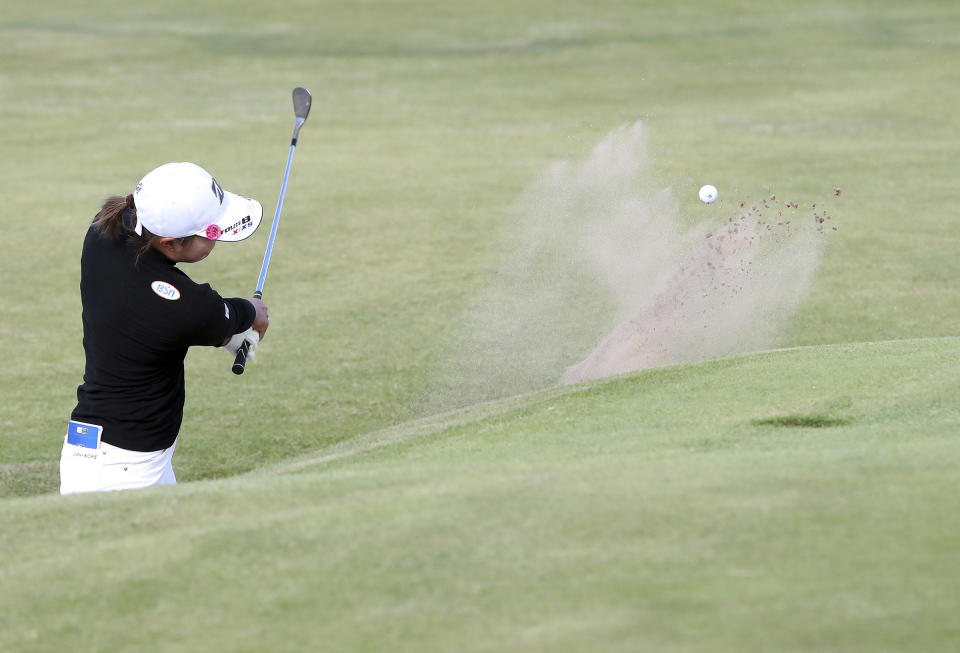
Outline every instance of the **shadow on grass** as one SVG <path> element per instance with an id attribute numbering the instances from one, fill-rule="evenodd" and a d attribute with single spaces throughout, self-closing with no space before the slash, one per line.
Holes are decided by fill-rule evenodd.
<path id="1" fill-rule="evenodd" d="M 849 424 L 853 421 L 847 418 L 842 418 L 819 414 L 811 414 L 807 415 L 787 415 L 755 420 L 751 423 L 757 426 L 766 426 L 796 428 L 826 428 L 842 426 Z"/>

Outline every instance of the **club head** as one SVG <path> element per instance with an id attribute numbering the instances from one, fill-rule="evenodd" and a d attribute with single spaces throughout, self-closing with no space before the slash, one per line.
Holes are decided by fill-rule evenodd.
<path id="1" fill-rule="evenodd" d="M 295 116 L 305 121 L 310 111 L 312 99 L 310 91 L 304 87 L 296 87 L 293 91 L 293 101 Z"/>

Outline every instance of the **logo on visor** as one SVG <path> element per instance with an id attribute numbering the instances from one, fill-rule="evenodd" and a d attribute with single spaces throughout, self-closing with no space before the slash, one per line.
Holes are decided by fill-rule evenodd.
<path id="1" fill-rule="evenodd" d="M 210 224 L 206 229 L 205 236 L 210 240 L 214 241 L 218 240 L 221 236 L 223 232 L 219 226 L 215 224 Z"/>
<path id="2" fill-rule="evenodd" d="M 214 194 L 218 198 L 218 202 L 222 205 L 224 198 L 224 192 L 222 188 L 214 178 L 210 178 L 212 179 L 212 184 L 211 188 Z"/>

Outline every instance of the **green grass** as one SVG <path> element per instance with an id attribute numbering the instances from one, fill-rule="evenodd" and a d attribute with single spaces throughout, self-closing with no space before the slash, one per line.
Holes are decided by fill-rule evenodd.
<path id="1" fill-rule="evenodd" d="M 0 119 L 5 129 L 0 185 L 5 210 L 0 401 L 0 650 L 912 650 L 956 649 L 957 596 L 947 572 L 956 566 L 957 348 L 960 296 L 954 197 L 960 170 L 960 9 L 954 2 L 705 0 L 684 4 L 603 1 L 445 2 L 89 2 L 81 8 L 55 1 L 6 5 L 0 13 Z M 653 371 L 592 386 L 552 391 L 440 416 L 423 415 L 424 400 L 471 297 L 490 280 L 504 228 L 516 221 L 520 194 L 556 159 L 580 159 L 611 130 L 640 118 L 646 126 L 654 174 L 677 194 L 687 220 L 708 216 L 693 198 L 701 182 L 759 198 L 766 187 L 802 202 L 831 201 L 837 223 L 815 283 L 778 344 L 799 349 Z M 301 135 L 266 293 L 273 325 L 256 360 L 241 379 L 228 373 L 229 357 L 214 350 L 192 351 L 187 362 L 187 407 L 175 465 L 181 486 L 161 491 L 63 499 L 54 495 L 62 433 L 82 377 L 78 255 L 86 225 L 106 195 L 130 192 L 143 173 L 166 161 L 192 160 L 210 169 L 225 187 L 274 205 L 292 123 L 289 90 L 300 83 L 314 91 L 312 115 Z M 250 294 L 267 235 L 265 230 L 243 245 L 223 246 L 186 272 L 230 295 Z"/>
<path id="2" fill-rule="evenodd" d="M 0 599 L 0 648 L 20 651 L 62 650 L 78 642 L 82 650 L 543 650 L 782 651 L 819 650 L 951 650 L 960 640 L 954 617 L 960 606 L 950 570 L 960 563 L 960 523 L 950 489 L 960 465 L 957 443 L 960 339 L 938 339 L 792 350 L 672 368 L 490 404 L 370 434 L 347 449 L 343 444 L 238 478 L 133 493 L 63 498 L 48 496 L 6 502 L 0 541 L 5 557 L 2 585 L 17 588 Z M 833 426 L 780 428 L 756 423 L 782 413 L 830 415 Z"/>

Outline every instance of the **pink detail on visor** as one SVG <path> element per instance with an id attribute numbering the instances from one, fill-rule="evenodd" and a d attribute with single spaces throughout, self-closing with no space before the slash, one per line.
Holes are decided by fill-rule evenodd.
<path id="1" fill-rule="evenodd" d="M 210 224 L 206 229 L 206 237 L 210 240 L 216 241 L 220 238 L 222 234 L 222 230 L 219 226 L 215 224 Z"/>

